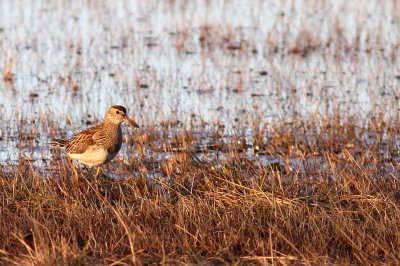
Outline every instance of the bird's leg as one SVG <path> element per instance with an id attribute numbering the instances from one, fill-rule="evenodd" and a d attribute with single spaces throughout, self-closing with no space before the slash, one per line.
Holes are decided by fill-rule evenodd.
<path id="1" fill-rule="evenodd" d="M 97 166 L 96 175 L 95 176 L 96 182 L 97 182 L 100 175 L 102 171 L 101 172 L 101 167 L 99 166 Z"/>
<path id="2" fill-rule="evenodd" d="M 96 173 L 96 177 L 98 177 L 100 175 L 101 171 L 101 167 L 99 166 L 98 165 Z"/>
<path id="3" fill-rule="evenodd" d="M 75 167 L 71 158 L 69 157 L 67 157 L 67 160 L 74 173 L 74 174 L 76 177 L 77 178 L 79 177 L 78 173 Z"/>

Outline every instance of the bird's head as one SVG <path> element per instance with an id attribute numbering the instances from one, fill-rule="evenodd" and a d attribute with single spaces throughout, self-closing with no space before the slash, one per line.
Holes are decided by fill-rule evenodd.
<path id="1" fill-rule="evenodd" d="M 110 107 L 107 112 L 105 116 L 105 120 L 116 124 L 121 124 L 119 123 L 125 122 L 129 123 L 132 127 L 137 128 L 139 128 L 139 125 L 133 120 L 127 116 L 126 112 L 126 108 L 122 106 L 118 105 L 113 105 L 115 106 Z"/>

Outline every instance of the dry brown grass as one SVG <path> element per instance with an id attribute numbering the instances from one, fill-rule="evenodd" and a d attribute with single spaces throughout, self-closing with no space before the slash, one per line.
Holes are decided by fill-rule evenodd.
<path id="1" fill-rule="evenodd" d="M 127 163 L 117 160 L 110 164 L 111 171 L 127 178 L 121 181 L 94 181 L 90 173 L 82 171 L 82 177 L 75 179 L 65 160 L 55 155 L 52 169 L 48 170 L 49 178 L 43 178 L 37 168 L 23 161 L 16 165 L 3 165 L 0 170 L 0 260 L 7 264 L 58 265 L 184 263 L 223 264 L 348 264 L 399 264 L 400 244 L 400 202 L 397 146 L 395 142 L 399 128 L 397 122 L 385 123 L 372 119 L 362 128 L 351 118 L 345 120 L 337 117 L 305 121 L 297 119 L 271 125 L 254 123 L 251 141 L 239 133 L 228 141 L 217 130 L 209 132 L 210 144 L 202 145 L 192 130 L 182 130 L 174 136 L 162 138 L 162 132 L 154 129 L 145 130 L 132 141 L 133 147 L 141 150 L 161 148 L 155 152 L 169 151 L 171 156 L 167 159 L 158 161 L 141 154 Z M 275 158 L 275 162 L 261 161 L 263 156 Z M 245 156 L 244 151 L 251 152 L 252 156 Z M 161 141 L 163 145 L 154 145 L 155 141 Z"/>

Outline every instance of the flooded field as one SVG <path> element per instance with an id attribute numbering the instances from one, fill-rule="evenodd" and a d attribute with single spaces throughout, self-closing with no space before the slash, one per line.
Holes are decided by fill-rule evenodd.
<path id="1" fill-rule="evenodd" d="M 399 209 L 400 147 L 400 3 L 396 1 L 260 1 L 221 0 L 203 1 L 4 1 L 0 3 L 0 163 L 0 226 L 11 230 L 0 230 L 0 262 L 19 264 L 72 264 L 77 265 L 100 264 L 202 263 L 239 264 L 316 264 L 351 263 L 355 264 L 400 263 Z M 103 172 L 112 179 L 96 183 L 90 170 L 78 165 L 83 178 L 75 180 L 65 154 L 49 146 L 52 138 L 69 138 L 81 130 L 99 123 L 109 107 L 116 104 L 125 106 L 140 128 L 133 130 L 124 125 L 124 144 L 118 157 L 103 167 Z"/>
<path id="2" fill-rule="evenodd" d="M 39 4 L 28 1 L 7 1 L 1 4 L 3 12 L 7 13 L 0 22 L 2 70 L 4 77 L 1 82 L 0 101 L 2 112 L 2 134 L 1 161 L 19 159 L 19 150 L 16 141 L 22 133 L 34 134 L 39 154 L 28 154 L 36 160 L 47 155 L 45 143 L 55 134 L 54 126 L 70 135 L 103 117 L 106 108 L 114 104 L 124 105 L 144 129 L 157 126 L 162 122 L 170 122 L 183 126 L 217 122 L 224 125 L 227 133 L 233 133 L 235 128 L 248 128 L 257 119 L 264 123 L 287 119 L 295 115 L 308 118 L 315 114 L 324 116 L 337 113 L 359 117 L 361 123 L 380 112 L 390 119 L 398 117 L 400 91 L 399 14 L 397 1 L 367 1 L 351 4 L 346 1 L 335 1 L 331 3 L 311 3 L 299 1 L 284 1 L 278 4 L 271 1 L 256 1 L 253 6 L 237 1 L 201 1 L 194 3 L 183 1 L 145 1 L 123 1 L 118 5 L 106 2 L 44 1 Z"/>

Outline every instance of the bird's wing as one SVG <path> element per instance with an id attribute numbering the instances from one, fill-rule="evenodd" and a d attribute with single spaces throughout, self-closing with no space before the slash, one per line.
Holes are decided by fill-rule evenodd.
<path id="1" fill-rule="evenodd" d="M 82 131 L 71 138 L 65 146 L 65 148 L 68 153 L 75 154 L 80 154 L 85 152 L 89 147 L 97 144 L 96 138 L 95 136 L 97 131 L 100 126 L 100 125 L 93 127 Z"/>
<path id="2" fill-rule="evenodd" d="M 96 132 L 94 133 L 92 138 L 95 143 L 100 146 L 102 146 L 106 143 L 108 136 L 107 131 L 101 130 L 96 130 Z"/>

